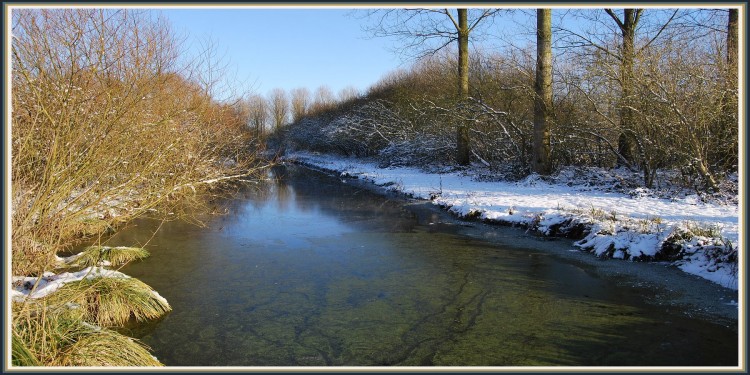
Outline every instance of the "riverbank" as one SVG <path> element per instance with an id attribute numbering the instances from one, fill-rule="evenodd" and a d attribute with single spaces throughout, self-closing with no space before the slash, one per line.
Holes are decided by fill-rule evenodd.
<path id="1" fill-rule="evenodd" d="M 527 183 L 489 182 L 484 183 L 471 180 L 470 175 L 458 173 L 434 175 L 413 169 L 403 168 L 384 169 L 362 160 L 304 153 L 294 153 L 286 156 L 285 160 L 344 177 L 343 181 L 388 194 L 395 194 L 417 199 L 410 205 L 410 210 L 423 211 L 425 216 L 434 218 L 434 214 L 441 212 L 451 212 L 433 225 L 449 225 L 458 228 L 461 234 L 491 242 L 507 241 L 510 236 L 517 245 L 543 249 L 550 254 L 573 261 L 599 277 L 605 277 L 617 280 L 618 284 L 637 289 L 648 303 L 663 306 L 670 310 L 674 307 L 686 311 L 688 315 L 730 326 L 736 326 L 739 310 L 738 278 L 728 273 L 714 279 L 725 280 L 723 284 L 687 271 L 695 269 L 707 269 L 710 265 L 698 262 L 642 261 L 627 261 L 596 256 L 576 245 L 578 241 L 527 230 L 530 236 L 517 237 L 518 228 L 512 228 L 508 225 L 532 228 L 529 224 L 522 221 L 507 221 L 489 220 L 479 215 L 461 215 L 432 194 L 437 190 L 431 190 L 442 182 L 443 192 L 449 191 L 456 195 L 464 188 L 466 196 L 482 196 L 486 199 L 495 193 L 498 200 L 511 201 L 515 198 L 526 203 L 513 205 L 518 212 L 513 218 L 533 217 L 532 210 L 549 205 L 549 197 L 537 200 L 534 208 L 527 203 L 533 200 L 535 189 L 527 189 Z M 599 192 L 598 203 L 610 196 L 614 202 L 630 199 L 640 201 L 644 199 Z M 739 239 L 738 226 L 727 225 L 722 233 Z M 675 201 L 669 212 L 672 216 L 685 204 Z M 544 184 L 545 188 L 535 187 L 552 195 L 554 184 Z M 570 199 L 572 187 L 568 186 L 569 191 L 563 187 L 562 199 Z M 587 192 L 585 187 L 579 199 L 584 200 L 586 195 L 597 197 L 596 192 Z M 643 211 L 649 209 L 649 200 L 641 203 Z M 700 225 L 708 225 L 713 222 L 704 217 Z M 554 212 L 558 207 L 548 207 L 541 212 Z M 625 205 L 616 206 L 609 206 L 624 212 Z M 631 233 L 633 239 L 639 238 L 637 233 Z M 700 220 L 701 216 L 692 216 L 693 220 Z M 664 222 L 665 231 L 670 222 Z M 558 215 L 571 215 L 561 211 Z M 685 218 L 691 211 L 685 210 Z M 731 216 L 725 220 L 731 224 Z"/>
<path id="2" fill-rule="evenodd" d="M 539 250 L 572 263 L 595 277 L 613 280 L 618 285 L 636 290 L 643 300 L 649 304 L 663 307 L 670 311 L 682 311 L 689 317 L 695 317 L 736 329 L 738 317 L 738 291 L 720 285 L 680 270 L 667 262 L 634 262 L 602 259 L 575 248 L 574 240 L 557 237 L 538 236 L 527 232 L 518 234 L 522 229 L 474 220 L 468 221 L 451 214 L 428 201 L 416 200 L 407 204 L 409 210 L 444 230 L 446 226 L 453 227 L 457 234 L 501 245 L 511 243 L 515 246 Z M 377 186 L 365 181 L 357 182 L 363 186 L 367 184 L 387 194 L 392 194 Z"/>
<path id="3" fill-rule="evenodd" d="M 575 243 L 578 248 L 593 253 L 600 258 L 611 258 L 635 261 L 654 261 L 667 262 L 687 273 L 699 276 L 731 290 L 737 290 L 742 272 L 738 267 L 737 256 L 740 252 L 738 204 L 729 201 L 720 203 L 704 202 L 698 196 L 690 195 L 668 198 L 656 196 L 645 189 L 634 189 L 628 195 L 618 192 L 607 184 L 607 178 L 616 182 L 618 176 L 596 176 L 605 182 L 596 186 L 590 183 L 591 177 L 577 177 L 567 170 L 548 181 L 533 175 L 518 182 L 496 181 L 482 181 L 481 171 L 470 168 L 462 171 L 426 172 L 413 168 L 381 168 L 375 163 L 360 159 L 314 153 L 297 152 L 286 155 L 285 159 L 338 174 L 343 177 L 359 178 L 383 187 L 415 198 L 428 200 L 460 217 L 498 224 L 522 226 L 548 236 L 565 236 L 581 239 Z"/>

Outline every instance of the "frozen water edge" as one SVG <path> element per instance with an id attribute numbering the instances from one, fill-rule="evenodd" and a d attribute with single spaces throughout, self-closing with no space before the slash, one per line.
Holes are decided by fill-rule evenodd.
<path id="1" fill-rule="evenodd" d="M 556 226 L 566 222 L 581 223 L 591 228 L 589 235 L 576 244 L 600 255 L 610 250 L 612 258 L 649 259 L 656 254 L 666 237 L 689 223 L 719 229 L 722 238 L 718 243 L 725 241 L 739 252 L 739 213 L 737 204 L 724 205 L 700 202 L 691 196 L 669 199 L 641 196 L 631 196 L 589 187 L 583 189 L 574 185 L 549 183 L 533 176 L 518 182 L 498 182 L 476 181 L 471 172 L 428 173 L 414 168 L 379 168 L 376 164 L 359 159 L 331 155 L 297 152 L 286 156 L 287 160 L 294 160 L 313 167 L 337 173 L 344 177 L 356 177 L 416 198 L 429 200 L 461 217 L 470 217 L 498 222 L 530 226 L 547 235 Z M 697 253 L 676 263 L 683 271 L 696 275 L 736 291 L 740 285 L 737 274 L 729 263 L 719 263 Z M 697 247 L 717 243 L 716 239 L 698 238 L 685 245 Z M 618 216 L 608 221 L 602 216 Z"/>

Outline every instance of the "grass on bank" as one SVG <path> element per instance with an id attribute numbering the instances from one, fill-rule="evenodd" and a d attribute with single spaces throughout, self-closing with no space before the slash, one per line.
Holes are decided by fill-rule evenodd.
<path id="1" fill-rule="evenodd" d="M 93 325 L 84 321 L 80 310 L 70 306 L 51 305 L 42 301 L 30 309 L 28 304 L 13 303 L 12 350 L 12 365 L 17 366 L 163 366 L 160 362 L 149 353 L 148 347 L 138 341 L 108 329 Z"/>

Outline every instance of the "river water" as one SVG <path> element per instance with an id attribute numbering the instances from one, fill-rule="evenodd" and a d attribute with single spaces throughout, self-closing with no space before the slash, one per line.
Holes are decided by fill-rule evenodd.
<path id="1" fill-rule="evenodd" d="M 170 302 L 174 310 L 165 318 L 130 332 L 150 346 L 158 359 L 170 366 L 726 366 L 737 366 L 737 327 L 694 318 L 677 309 L 644 302 L 655 297 L 646 290 L 628 287 L 590 271 L 586 266 L 550 254 L 544 246 L 571 246 L 563 242 L 535 240 L 519 229 L 499 228 L 508 240 L 489 241 L 460 234 L 464 225 L 439 212 L 401 198 L 379 195 L 354 183 L 300 167 L 274 168 L 274 179 L 247 187 L 222 205 L 229 213 L 208 219 L 205 228 L 177 221 L 163 223 L 155 236 L 156 223 L 143 220 L 115 235 L 110 245 L 147 245 L 152 257 L 124 267 L 122 271 L 149 284 Z"/>

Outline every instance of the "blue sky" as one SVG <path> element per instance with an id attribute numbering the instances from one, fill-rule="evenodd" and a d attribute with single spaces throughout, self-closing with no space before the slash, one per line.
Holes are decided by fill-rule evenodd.
<path id="1" fill-rule="evenodd" d="M 393 47 L 400 45 L 397 40 L 386 38 L 372 38 L 361 28 L 369 22 L 361 8 L 355 16 L 353 9 L 347 8 L 284 6 L 268 7 L 235 6 L 186 6 L 154 9 L 168 19 L 177 35 L 186 37 L 186 49 L 196 52 L 202 49 L 201 45 L 210 39 L 215 44 L 218 54 L 228 66 L 223 80 L 236 90 L 264 95 L 274 88 L 281 88 L 287 91 L 304 86 L 314 93 L 319 86 L 326 85 L 336 94 L 345 87 L 352 86 L 363 91 L 391 71 L 408 66 L 413 62 L 393 52 Z M 487 49 L 507 48 L 511 42 L 517 48 L 533 42 L 535 27 L 534 8 L 502 14 L 489 25 L 490 33 Z M 553 11 L 554 22 L 559 22 L 566 12 L 559 8 Z M 575 18 L 568 17 L 564 22 L 567 27 L 577 27 Z M 474 44 L 476 31 L 471 36 Z"/>
<path id="2" fill-rule="evenodd" d="M 307 87 L 312 92 L 321 85 L 328 85 L 334 93 L 349 85 L 363 91 L 387 73 L 398 68 L 402 63 L 401 58 L 390 51 L 393 41 L 379 38 L 371 39 L 361 30 L 362 20 L 350 14 L 351 9 L 283 9 L 227 8 L 190 8 L 162 9 L 161 13 L 169 20 L 176 33 L 187 37 L 187 48 L 196 50 L 210 38 L 217 46 L 217 52 L 230 67 L 226 78 L 234 85 L 264 95 L 273 88 L 279 87 L 288 91 L 297 87 Z"/>

